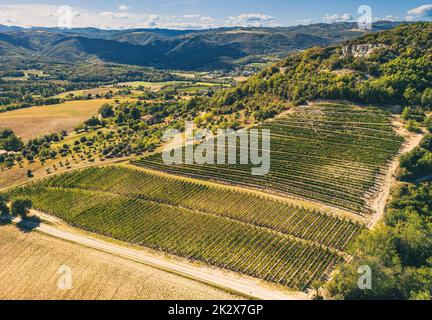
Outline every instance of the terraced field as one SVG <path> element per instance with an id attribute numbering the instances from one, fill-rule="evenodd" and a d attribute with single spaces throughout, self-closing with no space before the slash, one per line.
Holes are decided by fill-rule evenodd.
<path id="1" fill-rule="evenodd" d="M 252 176 L 251 171 L 252 165 L 165 165 L 160 154 L 153 155 L 134 162 L 136 165 L 175 174 L 247 186 L 281 194 L 292 195 L 319 202 L 363 215 L 370 213 L 367 200 L 377 192 L 377 185 L 390 160 L 396 155 L 404 140 L 396 134 L 391 124 L 388 113 L 379 109 L 333 104 L 320 104 L 312 106 L 297 108 L 292 112 L 275 120 L 264 123 L 258 128 L 271 130 L 271 170 L 267 176 Z"/>
<path id="2" fill-rule="evenodd" d="M 115 166 L 102 168 L 93 168 L 57 176 L 10 191 L 10 196 L 15 197 L 25 196 L 33 201 L 36 208 L 52 214 L 77 227 L 187 258 L 285 285 L 291 288 L 304 290 L 315 280 L 324 279 L 336 264 L 341 262 L 346 256 L 343 251 L 363 228 L 352 222 L 288 204 L 269 197 L 190 181 L 153 174 L 139 170 Z"/>

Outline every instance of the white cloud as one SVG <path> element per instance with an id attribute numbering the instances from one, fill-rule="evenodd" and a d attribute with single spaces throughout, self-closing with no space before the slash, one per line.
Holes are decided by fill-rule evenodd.
<path id="1" fill-rule="evenodd" d="M 203 29 L 227 26 L 253 26 L 257 27 L 266 26 L 279 26 L 280 24 L 276 18 L 269 15 L 258 13 L 245 13 L 235 17 L 217 19 L 196 13 L 174 15 L 160 15 L 150 12 L 145 12 L 131 11 L 129 6 L 120 4 L 117 10 L 108 11 L 100 11 L 85 9 L 78 7 L 72 7 L 70 13 L 72 20 L 71 26 L 75 28 L 92 27 L 103 29 L 123 29 L 146 28 L 195 29 Z M 27 27 L 58 27 L 60 15 L 59 12 L 59 6 L 43 4 L 15 4 L 13 5 L 0 5 L 0 24 Z"/>
<path id="2" fill-rule="evenodd" d="M 115 12 L 101 12 L 100 15 L 104 17 L 119 19 L 129 19 L 136 18 L 136 15 L 131 14 L 122 12 L 117 13 Z"/>
<path id="3" fill-rule="evenodd" d="M 201 18 L 200 20 L 204 22 L 211 22 L 215 21 L 215 19 L 211 17 L 207 16 L 205 17 L 201 17 Z"/>
<path id="4" fill-rule="evenodd" d="M 122 5 L 119 5 L 118 9 L 122 11 L 125 11 L 130 9 L 130 7 L 124 4 L 120 4 Z"/>
<path id="5" fill-rule="evenodd" d="M 407 11 L 408 16 L 419 18 L 428 18 L 432 17 L 432 4 L 426 4 L 412 9 Z"/>
<path id="6" fill-rule="evenodd" d="M 406 17 L 405 15 L 405 20 L 410 21 L 416 20 L 415 19 L 415 17 L 408 15 Z"/>
<path id="7" fill-rule="evenodd" d="M 197 19 L 201 17 L 201 15 L 199 14 L 187 14 L 183 16 L 185 19 Z"/>
<path id="8" fill-rule="evenodd" d="M 347 13 L 340 15 L 339 14 L 335 14 L 331 15 L 327 14 L 323 17 L 323 21 L 329 23 L 342 22 L 346 22 L 353 21 L 353 18 L 351 14 Z"/>
<path id="9" fill-rule="evenodd" d="M 160 20 L 160 16 L 156 14 L 150 14 L 148 18 L 151 20 L 158 21 Z"/>
<path id="10" fill-rule="evenodd" d="M 148 19 L 145 25 L 148 27 L 154 28 L 158 27 L 158 25 L 160 20 L 160 16 L 156 14 L 150 14 L 148 17 Z"/>
<path id="11" fill-rule="evenodd" d="M 140 13 L 136 12 L 132 13 L 119 7 L 119 11 L 105 11 L 101 12 L 75 7 L 71 8 L 72 27 L 94 27 L 104 29 L 116 29 L 154 27 L 163 28 L 177 28 L 186 29 L 191 28 L 195 29 L 217 27 L 218 24 L 205 19 L 203 21 L 199 20 L 195 23 L 184 23 L 183 16 L 162 16 L 152 13 Z M 19 4 L 15 5 L 0 5 L 0 24 L 27 27 L 58 27 L 60 15 L 58 6 L 42 4 Z"/>
<path id="12" fill-rule="evenodd" d="M 391 21 L 395 21 L 401 19 L 397 16 L 393 15 L 389 15 L 385 17 L 384 16 L 384 20 Z"/>
<path id="13" fill-rule="evenodd" d="M 235 17 L 229 17 L 229 21 L 227 21 L 233 25 L 240 26 L 264 27 L 262 26 L 275 26 L 279 25 L 279 24 L 276 18 L 265 14 L 255 13 L 249 13 L 247 14 L 245 13 Z"/>
<path id="14" fill-rule="evenodd" d="M 313 20 L 311 19 L 300 19 L 296 20 L 297 23 L 301 25 L 307 25 L 313 23 Z"/>

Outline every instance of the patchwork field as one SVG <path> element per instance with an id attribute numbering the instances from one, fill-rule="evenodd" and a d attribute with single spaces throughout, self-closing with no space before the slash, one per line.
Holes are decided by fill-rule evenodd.
<path id="1" fill-rule="evenodd" d="M 24 196 L 32 200 L 36 208 L 60 218 L 72 225 L 83 229 L 194 260 L 198 260 L 209 264 L 284 285 L 294 289 L 304 290 L 315 280 L 324 280 L 336 264 L 341 262 L 347 257 L 343 250 L 362 231 L 362 226 L 349 221 L 299 207 L 266 196 L 219 187 L 117 166 L 99 168 L 93 168 L 57 176 L 18 188 L 9 193 L 12 198 Z"/>
<path id="2" fill-rule="evenodd" d="M 278 119 L 261 124 L 258 128 L 271 130 L 271 170 L 267 176 L 251 176 L 252 165 L 164 165 L 161 154 L 155 154 L 133 163 L 137 165 L 170 173 L 263 189 L 269 192 L 296 196 L 325 204 L 358 214 L 367 215 L 371 212 L 368 202 L 377 192 L 377 185 L 388 166 L 389 161 L 396 155 L 404 140 L 395 133 L 387 112 L 373 108 L 362 108 L 354 106 L 330 104 L 322 104 L 306 107 L 300 107 Z"/>
<path id="3" fill-rule="evenodd" d="M 55 133 L 65 130 L 70 131 L 77 125 L 88 119 L 92 116 L 96 115 L 102 104 L 111 102 L 106 99 L 93 99 L 95 100 L 77 101 L 72 101 L 54 105 L 40 106 L 0 113 L 0 129 L 10 128 L 19 136 L 24 140 L 28 140 L 40 137 L 46 134 Z"/>
<path id="4" fill-rule="evenodd" d="M 206 88 L 221 85 L 219 86 L 229 87 L 229 85 L 224 84 L 220 84 L 208 82 L 199 82 L 177 81 L 155 82 L 133 81 L 135 82 L 130 82 L 118 83 L 118 87 L 130 87 L 135 89 L 141 87 L 152 90 L 156 91 L 160 90 L 164 87 L 171 86 L 169 87 L 180 86 L 201 87 Z"/>
<path id="5" fill-rule="evenodd" d="M 35 232 L 31 233 L 23 233 L 13 226 L 0 226 L 0 276 L 1 280 L 0 291 L 0 299 L 70 299 L 95 300 L 142 299 L 183 300 L 206 299 L 238 299 L 238 297 L 206 285 L 125 259 L 74 244 Z M 72 273 L 72 289 L 65 291 L 59 289 L 57 284 L 61 274 L 57 272 L 62 265 L 70 266 Z"/>
<path id="6" fill-rule="evenodd" d="M 96 88 L 81 90 L 70 91 L 64 92 L 56 96 L 57 97 L 61 98 L 65 98 L 69 95 L 78 96 L 86 96 L 90 95 L 94 96 L 99 94 L 101 96 L 105 94 L 110 92 L 115 93 L 121 89 L 110 87 L 99 87 L 101 88 Z"/>

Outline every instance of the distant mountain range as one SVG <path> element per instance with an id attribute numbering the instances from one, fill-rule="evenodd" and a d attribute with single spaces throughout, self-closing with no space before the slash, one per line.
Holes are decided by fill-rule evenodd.
<path id="1" fill-rule="evenodd" d="M 0 56 L 4 62 L 7 57 L 18 59 L 36 58 L 68 63 L 75 63 L 84 62 L 90 59 L 97 59 L 105 62 L 171 69 L 194 70 L 230 69 L 249 57 L 272 55 L 283 56 L 293 51 L 306 49 L 315 46 L 329 45 L 364 35 L 365 31 L 357 30 L 357 23 L 337 23 L 278 28 L 226 28 L 203 30 L 134 29 L 130 30 L 103 30 L 92 28 L 88 28 L 64 30 L 55 28 L 27 28 L 0 26 Z M 391 29 L 400 23 L 383 21 L 374 24 L 373 31 L 379 31 Z"/>

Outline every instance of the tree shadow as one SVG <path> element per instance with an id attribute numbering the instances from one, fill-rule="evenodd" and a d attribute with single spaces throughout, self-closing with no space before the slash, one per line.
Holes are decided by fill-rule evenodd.
<path id="1" fill-rule="evenodd" d="M 0 227 L 2 226 L 6 226 L 12 224 L 12 220 L 11 217 L 0 217 Z"/>
<path id="2" fill-rule="evenodd" d="M 25 233 L 29 233 L 33 231 L 40 226 L 41 222 L 41 220 L 39 217 L 33 216 L 31 217 L 27 217 L 23 219 L 16 225 L 21 232 Z"/>

